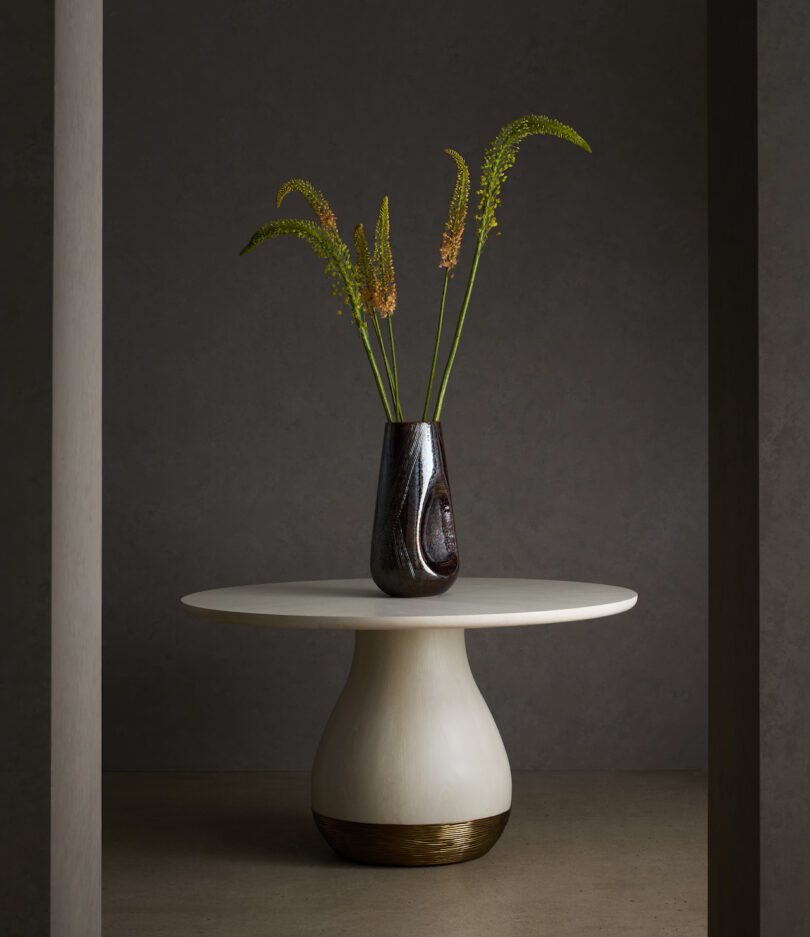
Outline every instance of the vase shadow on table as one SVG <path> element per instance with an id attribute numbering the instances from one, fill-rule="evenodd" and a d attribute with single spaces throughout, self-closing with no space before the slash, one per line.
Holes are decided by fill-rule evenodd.
<path id="1" fill-rule="evenodd" d="M 370 579 L 367 584 L 363 580 L 355 581 L 348 580 L 336 585 L 331 581 L 326 580 L 320 582 L 330 582 L 327 592 L 330 597 L 369 598 L 389 598 Z M 300 595 L 300 590 L 293 588 L 286 590 L 283 584 L 279 587 L 274 585 L 274 594 L 284 594 L 287 590 L 291 594 Z M 315 581 L 306 584 L 312 592 L 318 592 L 319 581 Z"/>

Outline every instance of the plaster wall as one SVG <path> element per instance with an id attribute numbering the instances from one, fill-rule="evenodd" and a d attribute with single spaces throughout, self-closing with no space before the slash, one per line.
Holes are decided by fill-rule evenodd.
<path id="1" fill-rule="evenodd" d="M 50 599 L 51 371 L 53 160 L 53 0 L 34 0 L 5 9 L 0 35 L 0 201 L 3 213 L 0 258 L 0 308 L 7 343 L 0 375 L 0 437 L 3 441 L 3 456 L 0 460 L 0 523 L 4 544 L 0 561 L 0 589 L 5 597 L 0 639 L 0 859 L 0 918 L 9 937 L 42 937 L 48 933 L 49 905 L 50 773 Z"/>
<path id="2" fill-rule="evenodd" d="M 259 225 L 276 216 L 274 192 L 285 179 L 303 175 L 327 193 L 347 238 L 358 220 L 372 228 L 380 196 L 389 194 L 399 297 L 395 323 L 407 418 L 420 414 L 441 290 L 438 248 L 455 170 L 443 147 L 464 153 L 477 183 L 483 148 L 506 121 L 528 112 L 548 113 L 574 125 L 593 145 L 592 157 L 555 139 L 527 139 L 505 186 L 499 232 L 484 254 L 443 417 L 464 574 L 581 579 L 633 586 L 642 595 L 637 610 L 612 620 L 469 635 L 471 664 L 516 768 L 701 768 L 706 747 L 706 115 L 704 3 L 672 0 L 533 4 L 432 3 L 323 5 L 122 2 L 108 10 L 105 27 L 105 393 L 104 568 L 105 764 L 112 769 L 306 769 L 350 662 L 350 637 L 236 628 L 184 618 L 177 598 L 198 589 L 248 582 L 366 575 L 383 417 L 361 347 L 346 316 L 339 318 L 317 261 L 302 242 L 276 241 L 241 259 L 237 252 Z M 472 221 L 447 308 L 451 331 L 471 254 Z M 288 214 L 307 216 L 307 206 L 293 194 L 282 206 Z"/>
<path id="3" fill-rule="evenodd" d="M 810 9 L 800 1 L 777 0 L 759 5 L 760 400 L 761 809 L 762 937 L 784 937 L 810 932 L 810 851 L 810 812 L 806 785 L 810 772 L 810 574 L 810 389 L 808 307 L 810 303 L 810 191 L 807 184 L 807 167 L 810 162 L 810 130 L 805 119 L 810 92 Z"/>

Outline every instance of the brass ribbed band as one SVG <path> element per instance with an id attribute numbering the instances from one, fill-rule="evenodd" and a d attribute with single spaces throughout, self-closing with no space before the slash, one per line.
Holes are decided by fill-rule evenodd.
<path id="1" fill-rule="evenodd" d="M 331 847 L 339 854 L 353 861 L 382 865 L 423 866 L 455 863 L 478 858 L 487 852 L 499 838 L 508 820 L 510 811 L 490 817 L 458 822 L 430 824 L 382 824 L 353 822 L 327 817 L 312 811 L 319 830 Z"/>

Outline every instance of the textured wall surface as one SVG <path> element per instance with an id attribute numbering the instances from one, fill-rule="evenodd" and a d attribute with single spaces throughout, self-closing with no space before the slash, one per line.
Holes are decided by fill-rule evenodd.
<path id="1" fill-rule="evenodd" d="M 2 249 L 0 253 L 0 310 L 7 340 L 0 376 L 0 432 L 3 453 L 0 462 L 0 523 L 4 544 L 0 554 L 0 587 L 5 598 L 0 640 L 0 919 L 7 937 L 40 937 L 48 932 L 50 772 L 50 617 L 51 323 L 52 295 L 50 235 L 53 203 L 53 0 L 32 0 L 26 4 L 5 5 L 0 40 L 0 201 L 3 217 Z"/>
<path id="2" fill-rule="evenodd" d="M 808 312 L 810 302 L 810 189 L 806 173 L 810 158 L 810 132 L 806 119 L 810 90 L 810 9 L 801 0 L 779 0 L 760 4 L 759 101 L 760 125 L 760 364 L 761 693 L 761 813 L 762 937 L 782 937 L 810 933 L 810 851 L 810 810 L 807 785 L 810 774 L 810 574 L 810 339 Z"/>
<path id="3" fill-rule="evenodd" d="M 527 140 L 505 186 L 499 236 L 487 245 L 443 416 L 463 574 L 583 579 L 633 586 L 642 595 L 637 609 L 617 619 L 469 635 L 471 663 L 516 768 L 695 768 L 706 763 L 706 449 L 705 10 L 702 2 L 512 3 L 493 16 L 483 4 L 376 4 L 118 2 L 107 11 L 105 39 L 105 761 L 109 768 L 235 769 L 306 768 L 349 664 L 349 637 L 241 628 L 185 619 L 177 600 L 185 592 L 235 583 L 366 575 L 383 417 L 358 339 L 346 317 L 339 319 L 318 262 L 301 242 L 274 242 L 241 259 L 237 252 L 257 226 L 275 216 L 275 188 L 292 175 L 310 178 L 328 194 L 346 236 L 358 220 L 372 226 L 380 195 L 389 194 L 399 294 L 396 328 L 407 418 L 419 418 L 441 286 L 437 250 L 453 179 L 448 145 L 465 154 L 477 181 L 483 147 L 507 120 L 534 110 L 574 124 L 595 148 L 592 157 L 557 140 Z M 453 322 L 471 253 L 469 232 L 460 272 L 452 284 L 449 317 Z M 290 195 L 284 212 L 307 217 L 307 205 Z"/>
<path id="4" fill-rule="evenodd" d="M 101 937 L 101 534 L 102 483 L 101 479 L 102 227 L 102 0 L 57 0 L 55 24 L 54 265 L 53 333 L 53 404 L 52 767 L 51 937 Z"/>

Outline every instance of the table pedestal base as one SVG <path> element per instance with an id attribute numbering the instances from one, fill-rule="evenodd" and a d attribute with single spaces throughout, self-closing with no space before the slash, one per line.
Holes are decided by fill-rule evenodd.
<path id="1" fill-rule="evenodd" d="M 351 860 L 391 865 L 432 865 L 463 861 L 481 856 L 496 842 L 506 823 L 511 805 L 511 772 L 500 734 L 469 669 L 463 629 L 414 628 L 384 631 L 357 631 L 351 672 L 321 739 L 312 774 L 312 807 L 319 830 L 336 851 Z"/>
<path id="2" fill-rule="evenodd" d="M 354 861 L 381 865 L 420 866 L 457 863 L 477 858 L 487 853 L 500 836 L 507 822 L 510 810 L 496 816 L 463 822 L 432 824 L 376 824 L 345 821 L 322 816 L 313 811 L 314 818 L 320 832 L 334 850 L 346 858 Z"/>

